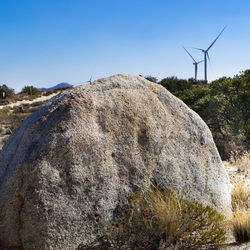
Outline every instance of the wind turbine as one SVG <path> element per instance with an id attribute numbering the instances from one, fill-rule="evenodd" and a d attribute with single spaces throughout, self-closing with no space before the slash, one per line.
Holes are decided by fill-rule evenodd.
<path id="1" fill-rule="evenodd" d="M 219 34 L 216 38 L 205 51 L 205 49 L 198 48 L 194 48 L 201 51 L 204 53 L 204 76 L 206 83 L 207 81 L 207 57 L 210 63 L 210 60 L 208 52 L 210 49 L 214 44 L 226 28 L 228 26 L 226 25 Z"/>
<path id="2" fill-rule="evenodd" d="M 74 86 L 82 85 L 82 84 L 86 83 L 90 83 L 91 85 L 92 81 L 92 75 L 89 80 L 84 82 L 74 84 Z"/>
<path id="3" fill-rule="evenodd" d="M 183 48 L 192 59 L 194 61 L 193 65 L 195 66 L 195 81 L 197 81 L 197 79 L 198 65 L 199 63 L 203 62 L 203 60 L 198 62 L 197 62 L 187 50 L 183 45 Z"/>
<path id="4" fill-rule="evenodd" d="M 82 83 L 90 83 L 91 85 L 92 81 L 92 75 L 89 80 Z"/>

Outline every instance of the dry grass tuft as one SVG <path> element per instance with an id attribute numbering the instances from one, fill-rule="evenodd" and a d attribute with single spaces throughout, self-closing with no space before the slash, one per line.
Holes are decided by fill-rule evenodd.
<path id="1" fill-rule="evenodd" d="M 237 210 L 239 208 L 245 208 L 243 207 L 247 206 L 248 194 L 248 188 L 245 182 L 244 181 L 234 182 L 234 187 L 232 191 L 232 206 L 234 210 Z"/>
<path id="2" fill-rule="evenodd" d="M 238 243 L 250 241 L 250 212 L 249 208 L 248 210 L 244 208 L 238 208 L 234 211 L 233 216 L 231 221 L 231 223 L 232 221 L 233 231 L 235 238 Z"/>
<path id="3" fill-rule="evenodd" d="M 164 232 L 166 238 L 172 239 L 176 239 L 178 237 L 180 226 L 181 228 L 182 214 L 182 202 L 178 196 L 174 193 L 168 194 L 168 199 L 164 193 L 158 191 L 151 194 L 149 198 L 151 211 L 157 219 L 160 230 L 160 231 Z"/>
<path id="4" fill-rule="evenodd" d="M 249 193 L 247 184 L 246 180 L 248 172 L 250 168 L 250 152 L 246 152 L 240 155 L 236 153 L 231 159 L 231 165 L 237 167 L 238 174 L 243 172 L 245 176 L 240 179 L 235 179 L 233 183 L 234 187 L 232 191 L 232 202 L 233 214 L 231 220 L 232 227 L 235 240 L 239 243 L 246 242 L 250 241 L 250 211 L 248 201 Z"/>

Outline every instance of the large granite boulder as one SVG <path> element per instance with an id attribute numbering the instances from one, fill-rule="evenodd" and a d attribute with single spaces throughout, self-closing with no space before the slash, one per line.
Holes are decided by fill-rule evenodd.
<path id="1" fill-rule="evenodd" d="M 98 212 L 102 218 L 109 220 L 123 209 L 127 196 L 138 189 L 146 190 L 150 188 L 150 180 L 163 188 L 171 187 L 183 195 L 186 199 L 210 205 L 225 214 L 231 212 L 230 182 L 215 145 L 209 129 L 199 116 L 161 86 L 150 82 L 141 77 L 126 75 L 116 75 L 105 79 L 101 79 L 89 85 L 80 86 L 66 91 L 50 100 L 24 121 L 6 142 L 0 154 L 0 245 L 4 247 L 22 247 L 26 249 L 76 249 L 80 243 L 89 243 L 95 239 L 96 229 L 94 214 Z"/>

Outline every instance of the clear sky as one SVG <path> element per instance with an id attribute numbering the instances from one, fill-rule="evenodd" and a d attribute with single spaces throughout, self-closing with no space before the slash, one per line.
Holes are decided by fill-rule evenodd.
<path id="1" fill-rule="evenodd" d="M 193 77 L 194 71 L 191 58 L 190 59 L 181 46 L 207 48 L 227 23 L 228 27 L 215 44 L 210 51 L 211 65 L 208 65 L 208 81 L 224 76 L 233 76 L 243 70 L 250 68 L 250 0 L 209 0 L 205 1 L 197 0 L 0 0 L 0 84 L 6 84 L 18 91 L 25 85 L 30 84 L 39 87 L 49 87 L 61 82 L 68 82 L 74 84 L 88 80 L 92 74 L 94 79 L 121 73 L 152 75 L 159 79 L 174 75 L 180 78 L 186 78 Z M 198 61 L 203 59 L 201 52 L 191 49 L 188 49 Z M 198 78 L 203 78 L 203 65 L 199 66 Z"/>

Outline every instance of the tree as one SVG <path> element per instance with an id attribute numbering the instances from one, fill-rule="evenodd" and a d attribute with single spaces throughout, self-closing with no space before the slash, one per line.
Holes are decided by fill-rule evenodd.
<path id="1" fill-rule="evenodd" d="M 144 78 L 152 82 L 157 83 L 158 81 L 158 79 L 157 78 L 150 75 L 148 76 L 147 76 Z"/>
<path id="2" fill-rule="evenodd" d="M 14 89 L 7 87 L 7 85 L 3 84 L 4 85 L 0 85 L 0 97 L 1 99 L 10 98 L 14 95 Z"/>
<path id="3" fill-rule="evenodd" d="M 160 84 L 170 91 L 172 93 L 176 95 L 178 91 L 183 91 L 185 89 L 189 89 L 193 83 L 191 80 L 185 80 L 176 78 L 178 77 L 173 76 L 172 77 L 168 77 L 161 80 L 159 83 Z"/>
<path id="4" fill-rule="evenodd" d="M 21 93 L 31 95 L 35 95 L 35 96 L 39 94 L 40 92 L 38 89 L 33 86 L 24 86 L 24 87 L 21 91 Z"/>

